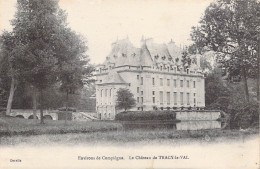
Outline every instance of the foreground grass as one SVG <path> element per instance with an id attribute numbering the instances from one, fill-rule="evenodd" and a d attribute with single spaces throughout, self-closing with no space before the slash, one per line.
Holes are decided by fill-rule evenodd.
<path id="1" fill-rule="evenodd" d="M 259 135 L 259 129 L 235 130 L 223 130 L 219 129 L 209 130 L 187 131 L 179 131 L 167 128 L 143 129 L 125 130 L 120 123 L 115 122 L 95 121 L 82 122 L 76 121 L 69 121 L 66 126 L 63 121 L 46 121 L 45 124 L 34 124 L 33 120 L 20 119 L 14 118 L 0 118 L 0 145 L 10 146 L 13 145 L 28 145 L 32 146 L 43 145 L 77 145 L 81 144 L 86 145 L 94 145 L 98 144 L 105 145 L 120 145 L 133 144 L 144 145 L 152 143 L 167 144 L 189 144 L 195 142 L 204 143 L 234 141 L 243 140 Z"/>
<path id="2" fill-rule="evenodd" d="M 116 123 L 103 122 L 101 123 L 97 121 L 67 121 L 67 125 L 62 119 L 61 121 L 45 120 L 45 124 L 40 124 L 40 123 L 39 119 L 36 124 L 35 124 L 34 120 L 23 119 L 17 118 L 13 118 L 3 117 L 5 118 L 0 118 L 0 137 L 6 136 L 25 135 L 32 135 L 53 134 L 78 133 L 98 132 L 97 131 L 103 132 L 107 131 L 116 130 L 120 127 L 120 125 Z"/>

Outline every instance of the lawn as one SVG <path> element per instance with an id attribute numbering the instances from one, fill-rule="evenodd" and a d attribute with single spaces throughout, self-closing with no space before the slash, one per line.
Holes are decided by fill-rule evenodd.
<path id="1" fill-rule="evenodd" d="M 0 145 L 35 145 L 74 145 L 83 144 L 92 145 L 100 144 L 102 145 L 107 144 L 111 145 L 138 144 L 144 145 L 148 143 L 183 144 L 188 144 L 192 142 L 224 142 L 228 140 L 232 141 L 243 140 L 252 137 L 257 136 L 259 132 L 257 128 L 244 130 L 228 130 L 216 129 L 192 131 L 180 131 L 168 128 L 140 129 L 128 130 L 123 128 L 121 124 L 113 121 L 108 122 L 104 121 L 91 121 L 87 122 L 69 121 L 66 126 L 63 121 L 46 121 L 44 125 L 38 124 L 34 124 L 33 120 L 20 119 L 14 118 L 1 118 L 0 121 Z"/>
<path id="2" fill-rule="evenodd" d="M 61 120 L 57 121 L 49 120 L 45 120 L 45 124 L 40 124 L 40 123 L 39 119 L 36 124 L 33 120 L 23 119 L 18 118 L 2 117 L 4 118 L 0 118 L 0 137 L 4 136 L 25 135 L 32 135 L 53 134 L 58 134 L 75 133 L 79 133 L 98 132 L 96 131 L 102 132 L 114 130 L 118 130 L 116 129 L 122 126 L 121 125 L 117 123 L 106 122 L 92 121 L 67 121 L 67 123 L 65 126 L 65 121 Z"/>

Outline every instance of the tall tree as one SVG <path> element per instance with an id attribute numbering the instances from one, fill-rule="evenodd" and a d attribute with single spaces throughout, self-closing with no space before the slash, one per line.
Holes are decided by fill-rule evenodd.
<path id="1" fill-rule="evenodd" d="M 252 71 L 257 68 L 256 60 L 257 43 L 257 36 L 259 33 L 256 28 L 260 23 L 260 2 L 256 0 L 230 0 L 226 1 L 220 0 L 211 4 L 206 10 L 204 15 L 200 22 L 200 26 L 196 27 L 193 27 L 193 30 L 191 34 L 193 40 L 197 46 L 201 49 L 206 46 L 210 48 L 211 50 L 216 51 L 218 55 L 221 59 L 222 65 L 227 68 L 230 73 L 235 72 L 235 74 L 240 74 L 244 83 L 244 88 L 246 100 L 249 101 L 249 95 L 247 83 L 247 79 L 250 71 L 255 72 L 256 71 Z"/>
<path id="2" fill-rule="evenodd" d="M 88 60 L 89 62 L 87 55 L 85 55 L 85 53 L 87 49 L 85 42 L 80 36 L 73 32 L 68 29 L 67 28 L 65 35 L 67 36 L 66 41 L 67 42 L 61 43 L 60 44 L 60 49 L 64 49 L 65 50 L 60 51 L 62 55 L 63 56 L 59 57 L 58 63 L 59 69 L 59 78 L 61 82 L 61 86 L 60 89 L 66 93 L 66 108 L 65 123 L 67 123 L 67 115 L 69 99 L 69 94 L 73 94 L 79 89 L 83 87 L 84 83 L 88 80 L 91 73 L 94 70 L 92 66 L 88 65 Z"/>
<path id="3" fill-rule="evenodd" d="M 43 103 L 42 105 L 43 90 L 58 81 L 58 61 L 60 56 L 58 52 L 59 45 L 57 45 L 57 38 L 59 43 L 62 37 L 63 29 L 67 26 L 65 13 L 60 9 L 58 5 L 58 1 L 54 0 L 17 0 L 17 11 L 15 17 L 12 21 L 13 28 L 13 33 L 16 40 L 14 50 L 16 54 L 11 58 L 11 62 L 14 66 L 15 70 L 19 70 L 26 81 L 39 91 L 39 97 L 41 117 L 41 123 L 44 123 L 43 118 Z M 35 100 L 33 104 L 36 104 Z"/>
<path id="4" fill-rule="evenodd" d="M 6 115 L 10 115 L 15 91 L 16 90 L 18 81 L 17 80 L 19 72 L 15 70 L 14 66 L 11 62 L 11 58 L 16 54 L 16 51 L 12 49 L 16 48 L 15 47 L 15 39 L 13 33 L 5 31 L 1 36 L 1 44 L 2 42 L 1 49 L 1 59 L 0 66 L 1 74 L 3 79 L 7 80 L 6 82 L 7 84 L 10 78 L 11 81 L 10 86 L 9 95 L 7 103 L 6 111 Z"/>

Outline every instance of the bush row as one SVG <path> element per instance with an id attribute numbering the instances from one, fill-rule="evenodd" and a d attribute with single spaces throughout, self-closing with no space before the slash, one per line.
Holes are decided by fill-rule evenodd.
<path id="1" fill-rule="evenodd" d="M 116 114 L 115 119 L 117 120 L 124 121 L 128 121 L 145 120 L 176 120 L 176 115 L 175 111 L 171 111 L 165 110 L 167 111 L 131 111 L 123 112 Z"/>

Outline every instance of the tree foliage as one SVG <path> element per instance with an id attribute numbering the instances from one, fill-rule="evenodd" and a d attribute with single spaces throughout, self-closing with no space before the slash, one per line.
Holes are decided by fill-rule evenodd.
<path id="1" fill-rule="evenodd" d="M 244 89 L 246 94 L 247 100 L 249 100 L 247 82 L 247 78 L 249 73 L 254 74 L 257 66 L 257 51 L 258 43 L 257 37 L 260 33 L 258 28 L 260 24 L 260 2 L 256 0 L 230 0 L 226 1 L 220 0 L 211 4 L 206 10 L 204 15 L 200 22 L 200 25 L 197 27 L 193 27 L 191 35 L 192 39 L 195 43 L 195 45 L 201 52 L 204 47 L 207 47 L 211 50 L 216 51 L 218 55 L 223 66 L 229 71 L 231 76 L 236 76 L 237 74 L 241 74 L 243 78 L 244 84 Z"/>
<path id="2" fill-rule="evenodd" d="M 117 96 L 116 107 L 119 109 L 124 109 L 126 112 L 126 110 L 131 108 L 135 106 L 136 104 L 136 100 L 135 102 L 134 96 L 128 89 L 120 88 L 117 92 Z"/>

